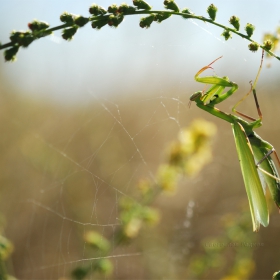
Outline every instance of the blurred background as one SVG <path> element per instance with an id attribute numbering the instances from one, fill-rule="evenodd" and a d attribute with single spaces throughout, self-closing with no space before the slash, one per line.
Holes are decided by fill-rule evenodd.
<path id="1" fill-rule="evenodd" d="M 216 75 L 227 76 L 239 85 L 238 92 L 218 108 L 227 111 L 250 89 L 249 81 L 254 80 L 260 63 L 261 52 L 251 53 L 246 46 L 250 43 L 236 36 L 226 42 L 220 35 L 223 30 L 199 21 L 186 20 L 175 16 L 159 24 L 153 23 L 150 29 L 140 29 L 139 24 L 140 16 L 130 16 L 116 29 L 106 26 L 99 31 L 94 30 L 88 25 L 80 29 L 71 42 L 63 41 L 59 31 L 32 44 L 27 49 L 19 51 L 16 63 L 6 63 L 0 58 L 0 116 L 1 137 L 0 208 L 3 233 L 15 245 L 8 267 L 10 273 L 19 279 L 56 279 L 68 277 L 71 270 L 77 266 L 90 261 L 91 255 L 85 248 L 83 236 L 87 230 L 97 230 L 106 236 L 114 233 L 119 222 L 117 216 L 119 199 L 124 196 L 133 196 L 137 182 L 144 178 L 153 178 L 159 164 L 164 162 L 167 146 L 176 138 L 179 131 L 197 118 L 204 118 L 217 124 L 218 130 L 213 147 L 213 161 L 195 178 L 183 180 L 177 192 L 171 197 L 159 196 L 154 206 L 161 211 L 161 222 L 157 228 L 143 233 L 136 243 L 112 253 L 111 258 L 115 266 L 113 279 L 225 279 L 233 265 L 237 249 L 232 246 L 223 251 L 223 264 L 206 266 L 201 259 L 206 254 L 201 242 L 225 234 L 224 216 L 229 214 L 236 223 L 244 213 L 250 213 L 230 125 L 200 110 L 194 105 L 188 106 L 190 94 L 205 87 L 193 80 L 198 70 L 218 57 L 223 56 L 214 66 Z M 64 11 L 87 16 L 91 1 L 36 1 L 2 0 L 0 12 L 0 42 L 7 43 L 12 30 L 25 30 L 32 19 L 45 20 L 52 26 L 60 25 L 59 16 Z M 248 220 L 247 236 L 262 246 L 247 247 L 251 259 L 249 276 L 253 279 L 271 279 L 273 272 L 280 270 L 279 251 L 280 216 L 271 202 L 271 220 L 268 228 L 261 228 L 259 233 L 252 233 L 250 216 Z M 258 133 L 280 152 L 279 108 L 280 64 L 278 60 L 265 58 L 264 66 L 256 89 L 264 118 Z M 218 7 L 217 22 L 227 25 L 230 17 L 234 14 L 240 18 L 242 31 L 248 21 L 257 27 L 252 38 L 260 43 L 265 32 L 273 32 L 279 24 L 279 1 L 217 1 L 213 3 Z M 189 7 L 195 14 L 205 16 L 209 1 L 178 1 L 179 8 Z M 240 111 L 257 117 L 253 99 L 249 98 L 240 107 Z M 161 1 L 148 1 L 156 11 L 164 8 Z M 107 8 L 113 2 L 103 1 L 97 3 Z"/>

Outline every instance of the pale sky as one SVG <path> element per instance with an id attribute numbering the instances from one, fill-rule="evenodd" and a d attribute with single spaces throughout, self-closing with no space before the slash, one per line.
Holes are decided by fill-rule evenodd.
<path id="1" fill-rule="evenodd" d="M 214 67 L 217 72 L 220 67 L 227 70 L 225 75 L 229 76 L 244 77 L 248 81 L 254 78 L 260 61 L 260 52 L 254 54 L 248 51 L 247 46 L 249 42 L 236 36 L 226 42 L 221 38 L 222 29 L 197 21 L 186 20 L 175 16 L 159 24 L 153 23 L 149 30 L 139 28 L 139 16 L 130 16 L 116 29 L 106 26 L 100 31 L 93 30 L 89 24 L 80 30 L 72 42 L 65 42 L 61 37 L 61 31 L 56 31 L 53 36 L 39 40 L 33 43 L 26 49 L 19 52 L 16 63 L 4 63 L 4 58 L 0 59 L 2 74 L 15 87 L 19 86 L 23 94 L 40 95 L 71 102 L 87 98 L 89 91 L 97 95 L 106 95 L 116 94 L 123 90 L 138 88 L 143 86 L 143 92 L 147 86 L 156 87 L 167 79 L 173 84 L 180 83 L 187 88 L 189 83 L 193 83 L 193 74 L 202 66 L 223 55 L 223 59 Z M 89 7 L 93 1 L 77 1 L 31 0 L 27 1 L 13 0 L 8 1 L 0 0 L 1 5 L 0 14 L 0 41 L 4 43 L 8 42 L 9 34 L 12 30 L 22 30 L 27 29 L 27 23 L 34 18 L 46 21 L 53 27 L 60 24 L 59 17 L 62 12 L 66 11 L 87 16 Z M 218 7 L 217 22 L 227 24 L 229 17 L 236 14 L 240 19 L 242 31 L 248 21 L 256 26 L 256 30 L 252 38 L 261 43 L 263 32 L 274 31 L 280 20 L 280 1 L 223 1 L 219 0 L 212 3 Z M 211 1 L 176 1 L 180 8 L 189 7 L 195 14 L 207 16 L 206 10 Z M 148 1 L 156 10 L 163 9 L 162 1 Z M 280 63 L 274 59 L 270 61 L 274 68 L 273 73 L 279 73 Z M 107 7 L 114 2 L 109 1 L 95 1 L 105 7 Z M 145 85 L 146 77 L 153 77 L 154 84 Z M 263 71 L 270 79 L 273 75 L 269 72 Z M 115 2 L 120 5 L 123 1 Z"/>

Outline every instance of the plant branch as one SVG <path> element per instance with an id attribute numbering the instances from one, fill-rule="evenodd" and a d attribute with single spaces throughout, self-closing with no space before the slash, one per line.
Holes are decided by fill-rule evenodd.
<path id="1" fill-rule="evenodd" d="M 249 50 L 253 51 L 257 51 L 260 46 L 267 54 L 280 60 L 280 57 L 271 51 L 272 47 L 272 43 L 268 40 L 261 44 L 254 41 L 251 37 L 255 28 L 252 24 L 247 24 L 245 28 L 246 33 L 241 33 L 239 30 L 239 18 L 235 16 L 232 16 L 229 21 L 233 26 L 234 28 L 221 24 L 215 21 L 217 9 L 212 3 L 208 8 L 207 11 L 209 18 L 196 15 L 186 8 L 181 10 L 180 11 L 176 4 L 173 0 L 165 0 L 164 3 L 166 10 L 151 10 L 151 7 L 144 0 L 134 0 L 133 3 L 136 6 L 129 6 L 126 4 L 122 4 L 118 6 L 114 4 L 109 6 L 107 10 L 95 4 L 91 5 L 89 11 L 93 16 L 87 17 L 66 13 L 64 13 L 60 16 L 60 20 L 65 24 L 50 28 L 46 22 L 34 21 L 28 24 L 30 31 L 12 31 L 10 38 L 11 42 L 1 45 L 0 43 L 0 49 L 6 49 L 4 53 L 5 59 L 7 61 L 13 61 L 20 47 L 26 47 L 35 40 L 50 35 L 53 31 L 62 30 L 62 37 L 66 40 L 71 40 L 78 29 L 91 22 L 93 29 L 100 29 L 106 25 L 117 27 L 123 20 L 125 16 L 138 15 L 146 15 L 148 16 L 140 19 L 140 27 L 148 29 L 154 20 L 159 23 L 173 15 L 182 17 L 185 19 L 192 19 L 207 22 L 223 29 L 223 33 L 221 35 L 227 40 L 231 38 L 231 34 L 235 34 L 249 41 Z"/>

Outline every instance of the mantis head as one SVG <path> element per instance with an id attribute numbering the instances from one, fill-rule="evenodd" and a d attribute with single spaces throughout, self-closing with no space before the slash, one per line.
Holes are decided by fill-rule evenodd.
<path id="1" fill-rule="evenodd" d="M 196 92 L 190 96 L 190 101 L 195 101 L 199 99 L 201 99 L 201 98 L 203 95 L 203 91 L 198 91 Z"/>

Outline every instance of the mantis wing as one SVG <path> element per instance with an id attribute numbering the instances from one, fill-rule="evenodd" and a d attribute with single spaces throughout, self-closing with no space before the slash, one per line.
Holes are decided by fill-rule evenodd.
<path id="1" fill-rule="evenodd" d="M 268 211 L 265 197 L 254 159 L 253 152 L 249 141 L 243 128 L 241 124 L 236 121 L 233 121 L 232 125 L 236 146 L 237 151 L 242 173 L 247 194 L 249 202 L 253 225 L 253 231 L 258 231 L 261 224 L 266 227 L 269 223 L 269 215 Z"/>
<path id="2" fill-rule="evenodd" d="M 269 151 L 273 149 L 273 146 L 267 142 L 263 140 L 255 133 L 253 135 L 249 137 L 249 140 L 251 144 L 254 154 L 254 156 L 257 162 L 261 161 L 267 154 Z M 260 174 L 263 176 L 265 183 L 268 187 L 273 198 L 278 208 L 280 208 L 280 183 L 274 178 L 264 173 Z M 279 174 L 278 173 L 275 165 L 271 157 L 269 155 L 265 160 L 264 159 L 260 165 L 260 167 L 263 169 L 268 173 L 273 175 L 274 177 L 279 178 Z"/>

